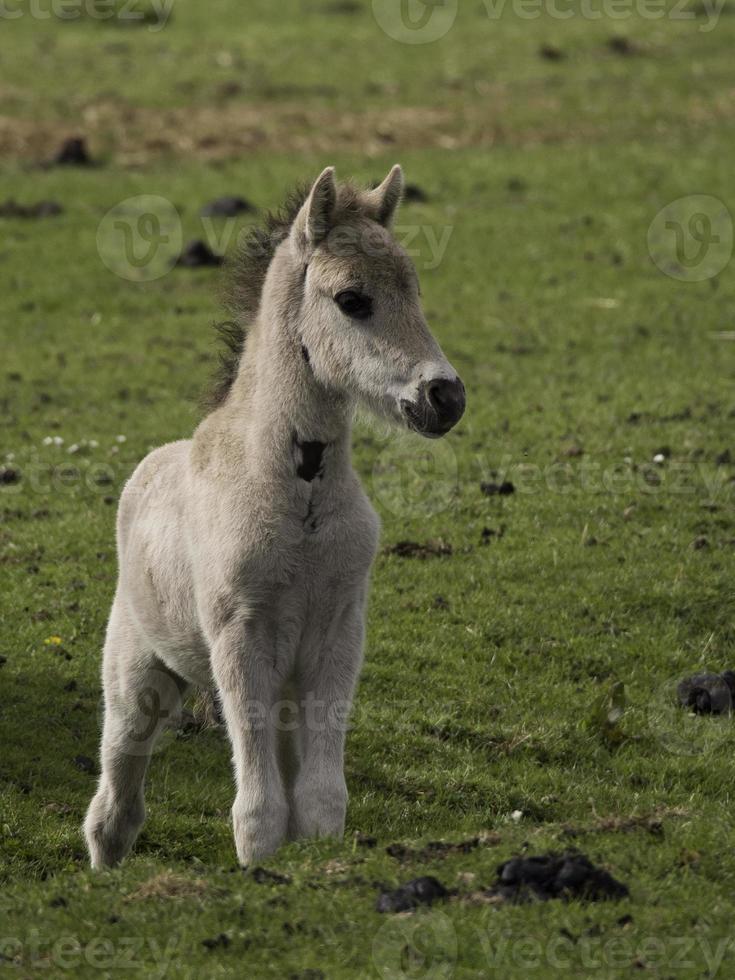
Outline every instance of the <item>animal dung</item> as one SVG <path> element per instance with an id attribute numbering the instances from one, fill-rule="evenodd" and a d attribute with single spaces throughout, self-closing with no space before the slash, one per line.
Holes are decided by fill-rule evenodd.
<path id="1" fill-rule="evenodd" d="M 428 541 L 424 543 L 408 540 L 400 541 L 385 549 L 386 554 L 395 555 L 402 558 L 415 558 L 424 559 L 436 556 L 447 556 L 452 555 L 453 551 L 451 544 L 438 539 Z"/>
<path id="2" fill-rule="evenodd" d="M 93 162 L 88 150 L 85 139 L 81 137 L 73 137 L 64 141 L 51 162 L 53 165 L 62 166 L 92 166 Z"/>
<path id="3" fill-rule="evenodd" d="M 19 482 L 21 478 L 21 472 L 16 468 L 11 466 L 3 465 L 0 468 L 0 484 L 9 485 L 15 484 Z"/>
<path id="4" fill-rule="evenodd" d="M 407 183 L 404 188 L 403 197 L 403 203 L 426 203 L 429 199 L 428 195 L 419 185 L 411 183 Z"/>
<path id="5" fill-rule="evenodd" d="M 629 56 L 638 53 L 638 48 L 627 36 L 618 35 L 609 38 L 606 44 L 607 48 L 614 53 L 623 56 Z"/>
<path id="6" fill-rule="evenodd" d="M 616 900 L 629 896 L 629 890 L 626 885 L 618 881 L 608 871 L 597 867 L 584 855 L 575 851 L 568 851 L 560 854 L 551 852 L 544 855 L 512 858 L 497 867 L 498 879 L 485 894 L 489 897 L 516 904 L 537 900 L 561 899 L 566 900 L 580 899 L 589 901 Z"/>
<path id="7" fill-rule="evenodd" d="M 557 47 L 551 44 L 543 44 L 539 50 L 540 57 L 552 61 L 560 61 L 565 59 L 566 55 Z"/>
<path id="8" fill-rule="evenodd" d="M 696 674 L 682 680 L 679 684 L 677 690 L 679 701 L 682 706 L 691 710 L 696 714 L 728 714 L 732 712 L 735 699 L 735 671 L 727 670 L 721 674 L 709 673 Z"/>
<path id="9" fill-rule="evenodd" d="M 193 240 L 187 244 L 175 264 L 180 267 L 190 268 L 220 266 L 223 262 L 223 257 L 213 252 L 209 246 L 202 240 Z"/>
<path id="10" fill-rule="evenodd" d="M 504 496 L 513 494 L 515 491 L 515 487 L 513 483 L 509 481 L 504 481 L 499 483 L 495 482 L 482 482 L 480 485 L 481 492 L 487 496 L 493 496 L 497 495 Z"/>
<path id="11" fill-rule="evenodd" d="M 243 213 L 253 212 L 255 209 L 248 201 L 241 197 L 235 196 L 224 196 L 210 202 L 202 208 L 200 214 L 204 217 L 234 217 Z"/>
<path id="12" fill-rule="evenodd" d="M 77 755 L 73 761 L 75 767 L 80 771 L 90 774 L 94 774 L 96 771 L 96 764 L 93 759 L 85 755 Z"/>
<path id="13" fill-rule="evenodd" d="M 63 212 L 63 208 L 59 203 L 52 200 L 43 200 L 31 205 L 23 205 L 18 203 L 14 200 L 9 198 L 0 205 L 0 217 L 5 218 L 14 218 L 33 219 L 50 217 L 59 215 Z"/>
<path id="14" fill-rule="evenodd" d="M 392 891 L 383 891 L 377 899 L 376 908 L 379 913 L 393 913 L 409 911 L 423 905 L 431 905 L 434 901 L 447 898 L 449 894 L 448 890 L 433 876 L 425 876 L 414 879 Z"/>

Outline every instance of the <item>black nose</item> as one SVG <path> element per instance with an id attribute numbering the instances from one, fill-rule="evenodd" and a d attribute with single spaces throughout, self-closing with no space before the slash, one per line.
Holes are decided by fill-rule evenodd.
<path id="1" fill-rule="evenodd" d="M 453 380 L 443 378 L 430 381 L 427 385 L 426 390 L 427 398 L 431 407 L 435 413 L 441 430 L 446 431 L 458 422 L 464 413 L 466 401 L 464 385 L 458 377 Z"/>

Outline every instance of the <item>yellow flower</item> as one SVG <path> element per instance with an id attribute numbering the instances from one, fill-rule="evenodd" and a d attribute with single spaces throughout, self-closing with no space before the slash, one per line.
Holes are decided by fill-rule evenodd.
<path id="1" fill-rule="evenodd" d="M 53 635 L 47 638 L 43 641 L 47 645 L 57 645 L 55 646 L 61 645 L 63 641 L 61 637 L 57 635 Z"/>

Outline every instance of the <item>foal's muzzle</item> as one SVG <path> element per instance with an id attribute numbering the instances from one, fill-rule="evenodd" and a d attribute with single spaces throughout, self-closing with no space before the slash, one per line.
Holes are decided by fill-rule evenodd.
<path id="1" fill-rule="evenodd" d="M 453 380 L 442 378 L 420 382 L 416 401 L 401 400 L 401 408 L 409 426 L 424 436 L 437 438 L 447 433 L 461 418 L 464 412 L 466 401 L 464 385 L 458 377 Z"/>

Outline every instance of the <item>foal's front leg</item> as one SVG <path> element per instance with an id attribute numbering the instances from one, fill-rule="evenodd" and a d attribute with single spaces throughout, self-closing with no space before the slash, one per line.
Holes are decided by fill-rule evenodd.
<path id="1" fill-rule="evenodd" d="M 286 836 L 289 812 L 277 757 L 277 741 L 272 708 L 279 695 L 283 681 L 279 674 L 267 627 L 256 620 L 231 622 L 221 630 L 212 647 L 212 665 L 232 746 L 236 785 L 236 796 L 232 811 L 235 845 L 240 863 L 246 865 L 275 851 Z"/>
<path id="2" fill-rule="evenodd" d="M 297 837 L 343 836 L 347 801 L 347 791 L 344 776 L 344 746 L 347 730 L 347 721 L 355 686 L 361 665 L 364 634 L 364 597 L 358 596 L 343 607 L 334 618 L 325 636 L 313 638 L 305 652 L 300 667 L 301 728 L 299 733 L 300 765 L 293 792 L 292 834 Z"/>

